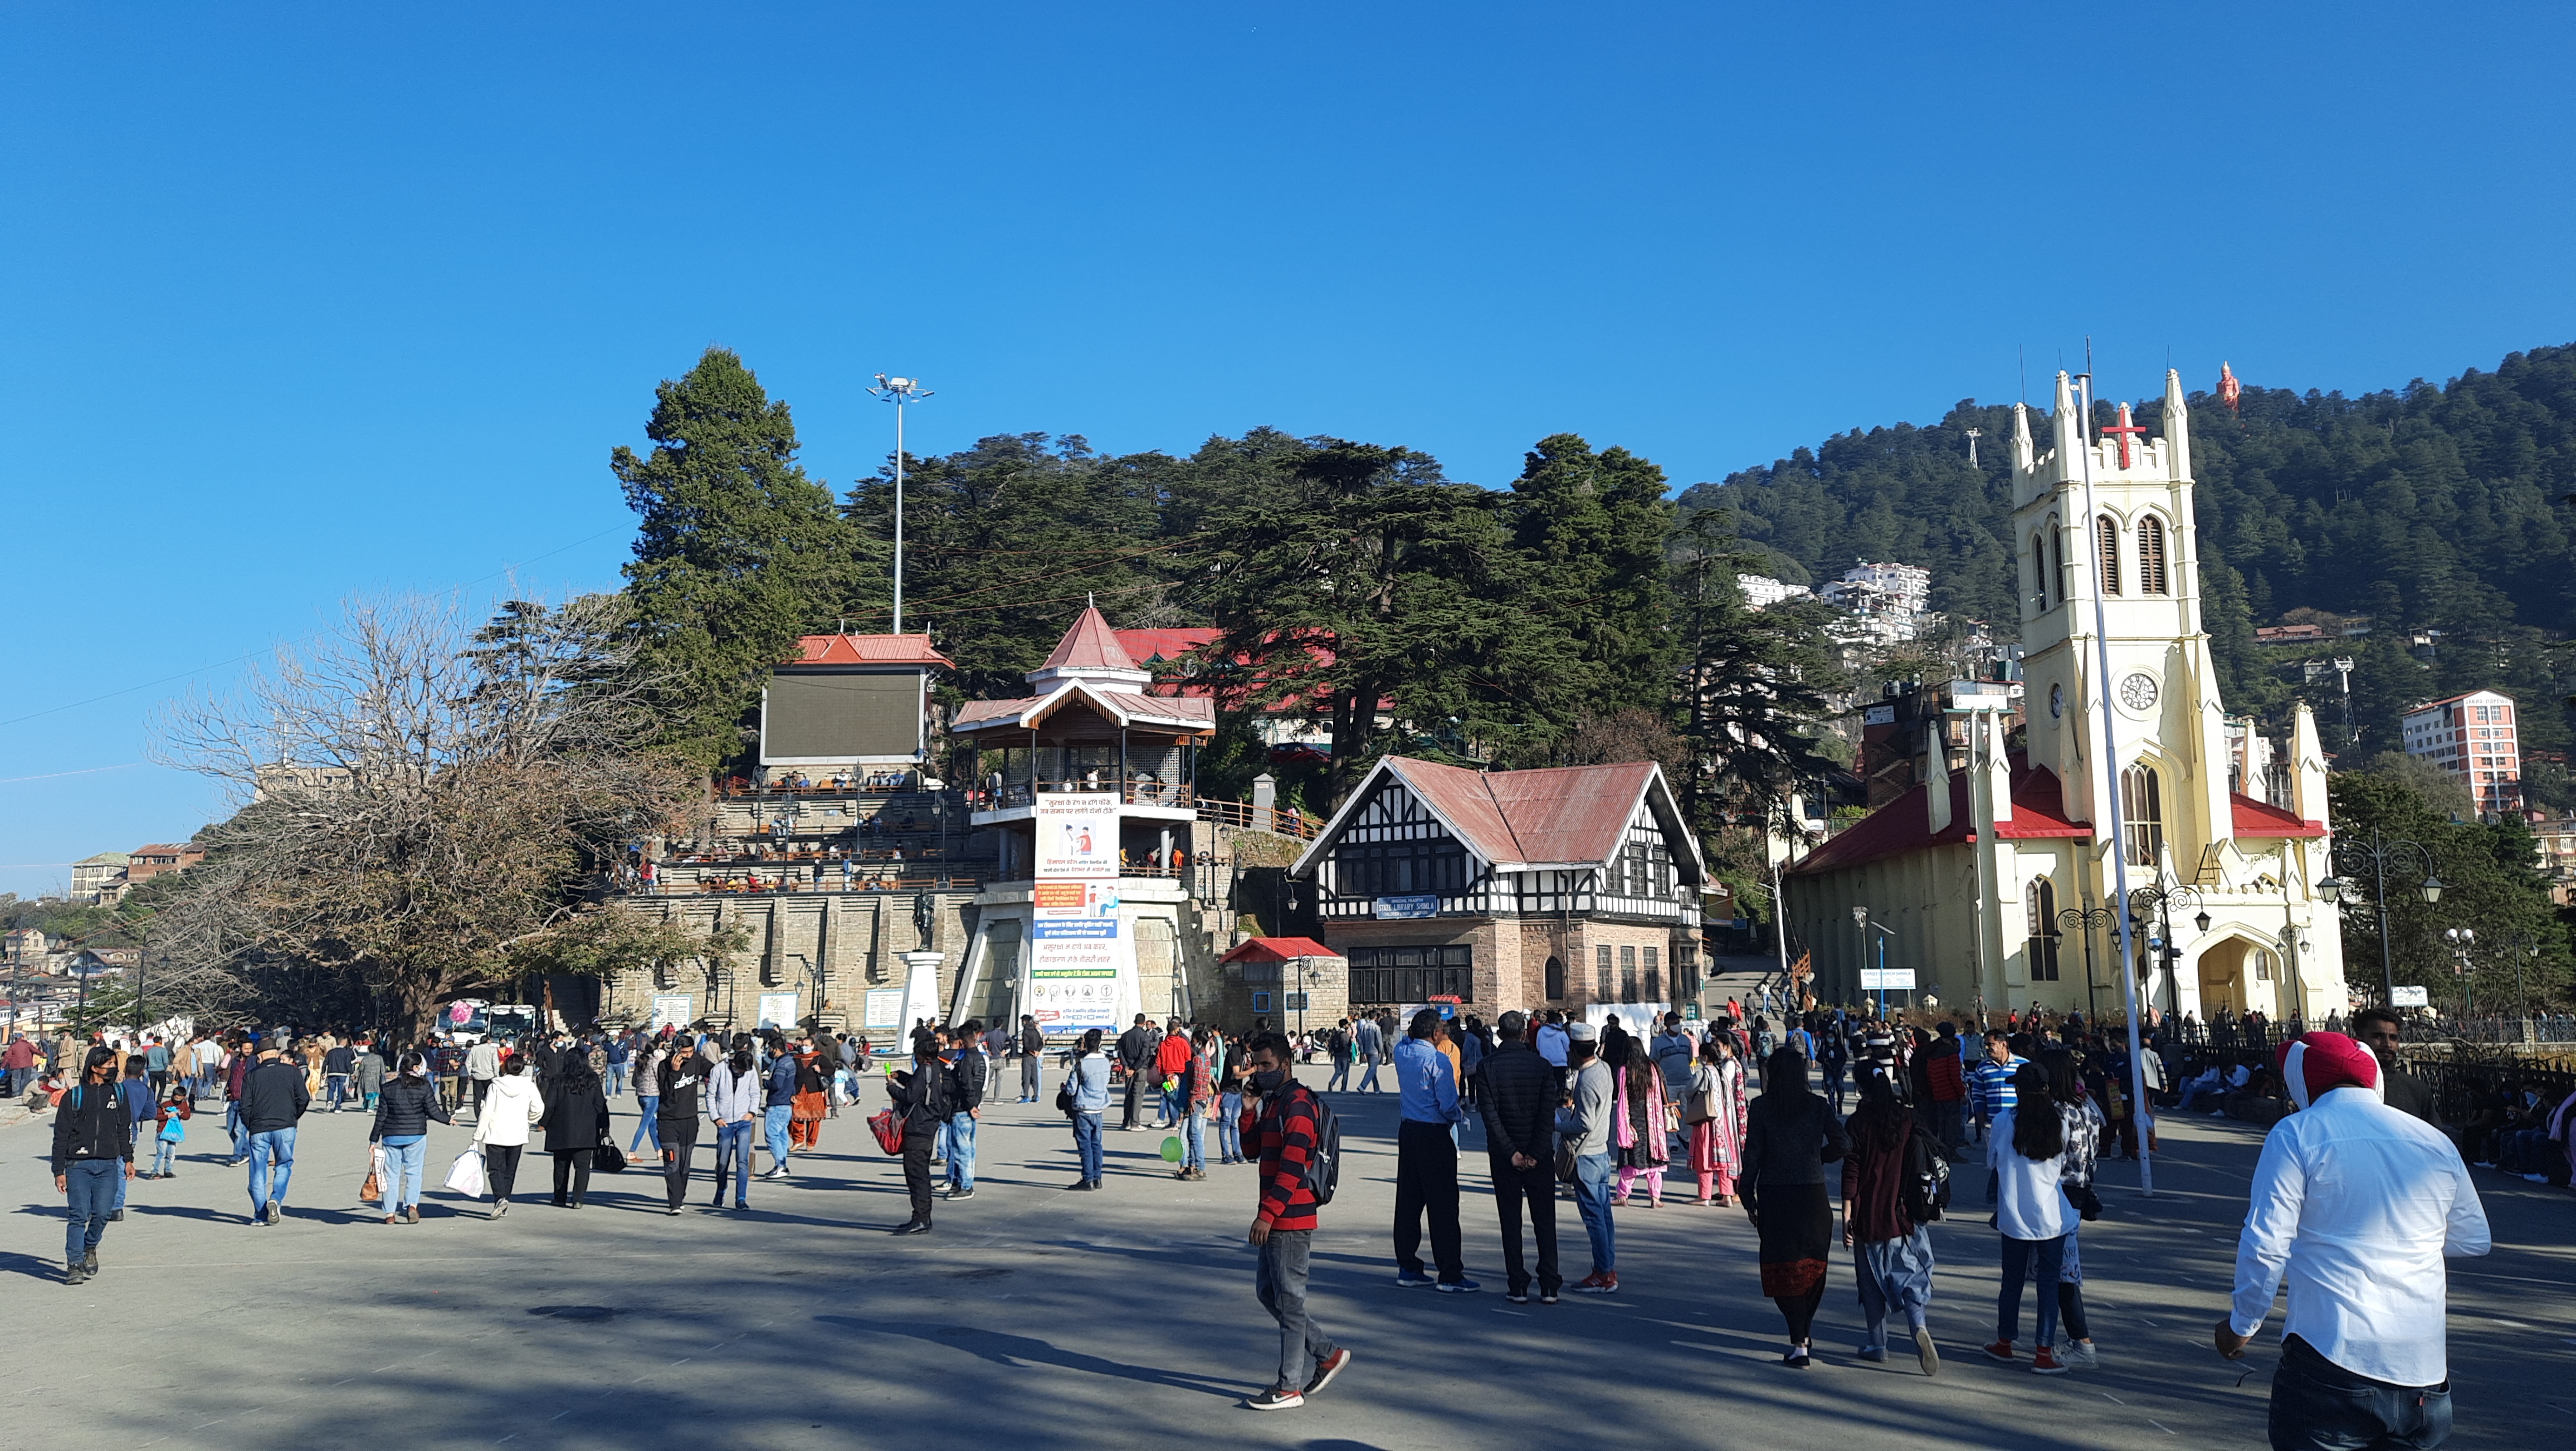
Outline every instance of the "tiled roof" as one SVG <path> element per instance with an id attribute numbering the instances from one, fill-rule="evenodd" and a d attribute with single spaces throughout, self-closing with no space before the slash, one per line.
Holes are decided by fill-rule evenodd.
<path id="1" fill-rule="evenodd" d="M 935 650 L 927 634 L 806 635 L 799 640 L 800 658 L 790 664 L 915 664 L 946 667 L 954 664 Z"/>
<path id="2" fill-rule="evenodd" d="M 1969 774 L 1962 772 L 1951 775 L 1951 826 L 1936 834 L 1929 828 L 1928 783 L 1918 782 L 1896 799 L 1835 836 L 1787 870 L 1792 874 L 1810 874 L 1841 869 L 1928 848 L 1969 843 L 1975 841 Z M 2018 752 L 2010 758 L 2013 771 L 2011 787 L 2012 819 L 1997 824 L 1997 837 L 2005 840 L 2091 837 L 2091 825 L 2067 817 L 2061 784 L 2052 769 L 2032 765 Z"/>
<path id="3" fill-rule="evenodd" d="M 1192 651 L 1217 640 L 1222 632 L 1212 627 L 1118 629 L 1110 632 L 1131 660 L 1141 664 L 1157 659 L 1176 662 Z"/>
<path id="4" fill-rule="evenodd" d="M 2293 813 L 2241 794 L 2230 793 L 2234 836 L 2253 838 L 2318 838 L 2329 834 L 2322 824 L 2304 820 Z"/>
<path id="5" fill-rule="evenodd" d="M 1220 958 L 1220 963 L 1229 963 L 1241 960 L 1270 961 L 1284 961 L 1301 957 L 1340 958 L 1343 954 L 1326 945 L 1306 937 L 1253 937 L 1231 949 Z"/>
<path id="6" fill-rule="evenodd" d="M 1123 647 L 1096 607 L 1088 605 L 1040 669 L 1062 668 L 1138 670 L 1139 666 Z"/>
<path id="7" fill-rule="evenodd" d="M 1194 730 L 1215 728 L 1216 708 L 1213 700 L 1148 695 L 1137 691 L 1110 689 L 1094 684 L 1073 682 L 1043 695 L 1013 699 L 968 702 L 959 709 L 950 726 L 952 731 L 965 731 L 1044 718 L 1077 694 L 1124 724 L 1141 722 L 1168 725 Z"/>
<path id="8" fill-rule="evenodd" d="M 1648 762 L 1496 772 L 1487 772 L 1392 756 L 1387 766 L 1420 798 L 1450 824 L 1479 856 L 1497 863 L 1596 863 L 1606 861 L 1619 850 L 1627 824 L 1658 768 Z"/>

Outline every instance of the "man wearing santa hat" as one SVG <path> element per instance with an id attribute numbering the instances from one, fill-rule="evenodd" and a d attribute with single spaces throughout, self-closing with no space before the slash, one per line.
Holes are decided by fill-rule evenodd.
<path id="1" fill-rule="evenodd" d="M 2452 1424 L 2445 1341 L 2446 1273 L 2442 1258 L 2486 1255 L 2492 1245 L 2487 1220 L 2459 1152 L 2440 1131 L 2382 1102 L 2378 1061 L 2366 1047 L 2344 1034 L 2312 1031 L 2280 1047 L 2278 1069 L 2298 1110 L 2270 1130 L 2260 1156 L 2239 1248 L 2231 1313 L 2215 1327 L 2216 1347 L 2225 1358 L 2239 1358 L 2264 1321 L 2286 1276 L 2289 1302 L 2269 1413 L 2270 1444 L 2281 1451 L 2323 1451 L 2327 1448 L 2430 1448 L 2446 1441 Z"/>

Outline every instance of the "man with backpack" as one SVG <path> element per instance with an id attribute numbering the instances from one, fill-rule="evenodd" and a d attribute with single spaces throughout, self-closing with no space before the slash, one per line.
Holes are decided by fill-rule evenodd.
<path id="1" fill-rule="evenodd" d="M 1832 1112 L 1838 1116 L 1843 1112 L 1846 1073 L 1849 1060 L 1849 1044 L 1839 1023 L 1827 1019 L 1821 1031 L 1812 1034 L 1815 1048 L 1813 1056 L 1822 1076 Z"/>
<path id="2" fill-rule="evenodd" d="M 1347 1091 L 1354 1054 L 1355 1044 L 1349 1019 L 1342 1019 L 1326 1036 L 1327 1053 L 1333 1066 L 1326 1091 Z"/>
<path id="3" fill-rule="evenodd" d="M 1307 1299 L 1311 1247 L 1321 1205 L 1329 1203 L 1336 1187 L 1339 1155 L 1338 1121 L 1321 1096 L 1293 1080 L 1293 1052 L 1281 1033 L 1255 1034 L 1247 1050 L 1251 1090 L 1260 1096 L 1246 1151 L 1258 1164 L 1259 1200 L 1247 1241 L 1257 1250 L 1256 1295 L 1280 1327 L 1278 1374 L 1270 1387 L 1246 1400 L 1247 1408 L 1263 1411 L 1292 1409 L 1328 1385 L 1351 1362 L 1350 1352 L 1336 1346 L 1308 1314 Z"/>

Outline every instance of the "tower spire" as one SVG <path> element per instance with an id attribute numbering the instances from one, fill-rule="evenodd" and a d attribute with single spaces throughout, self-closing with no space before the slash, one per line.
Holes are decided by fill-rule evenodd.
<path id="1" fill-rule="evenodd" d="M 2163 404 L 2163 432 L 2170 479 L 2178 481 L 2193 477 L 2190 457 L 2188 413 L 2179 372 L 2169 367 Z"/>

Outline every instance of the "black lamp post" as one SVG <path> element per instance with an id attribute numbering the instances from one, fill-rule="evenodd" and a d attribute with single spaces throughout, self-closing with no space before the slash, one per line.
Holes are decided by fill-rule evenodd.
<path id="1" fill-rule="evenodd" d="M 2181 953 L 2173 943 L 2171 916 L 2176 909 L 2195 911 L 2194 924 L 2205 935 L 2214 921 L 2206 910 L 2200 892 L 2188 885 L 2161 883 L 2131 889 L 2127 903 L 2133 924 L 2143 915 L 2152 915 L 2158 926 L 2150 945 L 2156 950 L 2168 973 L 2168 1017 L 2179 1014 L 2179 986 L 2177 968 Z"/>
<path id="2" fill-rule="evenodd" d="M 2332 852 L 2338 866 L 2357 875 L 2366 865 L 2373 875 L 2372 903 L 2382 951 L 2384 1006 L 2394 1006 L 2393 954 L 2386 910 L 2388 872 L 2392 864 L 2404 868 L 2409 861 L 2422 867 L 2425 876 L 2416 890 L 2427 905 L 2438 903 L 2445 885 L 2436 877 L 2430 851 L 2413 840 L 2388 838 L 2375 828 L 2368 839 L 2343 838 L 2336 841 Z M 2339 903 L 2344 892 L 2354 884 L 2331 875 L 2317 883 L 2320 895 L 2329 905 Z"/>
<path id="3" fill-rule="evenodd" d="M 2498 949 L 2513 959 L 2516 973 L 2518 1023 L 2528 1017 L 2525 989 L 2525 962 L 2537 957 L 2539 949 L 2537 940 L 2529 934 L 2520 932 L 2507 932 L 2494 939 Z"/>
<path id="4" fill-rule="evenodd" d="M 2442 937 L 2453 953 L 2455 974 L 2462 982 L 2464 998 L 2462 1017 L 2464 1022 L 2473 1016 L 2473 966 L 2470 955 L 2475 943 L 2475 930 L 2465 927 L 2457 927 L 2444 930 Z"/>
<path id="5" fill-rule="evenodd" d="M 2105 905 L 2064 909 L 2058 914 L 2057 921 L 2060 926 L 2077 930 L 2083 938 L 2087 983 L 2088 1027 L 2099 1014 L 2095 992 L 2094 931 L 2111 925 L 2115 920 L 2112 907 Z"/>

